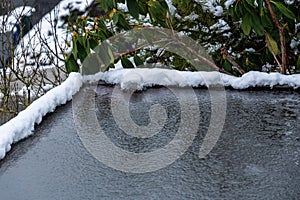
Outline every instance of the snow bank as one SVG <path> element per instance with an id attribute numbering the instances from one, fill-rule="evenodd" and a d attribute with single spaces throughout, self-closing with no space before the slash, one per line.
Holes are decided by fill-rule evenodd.
<path id="1" fill-rule="evenodd" d="M 113 70 L 96 76 L 101 80 L 111 84 L 120 84 L 122 89 L 136 89 L 140 90 L 146 87 L 150 87 L 156 85 L 169 86 L 188 87 L 192 87 L 207 86 L 218 84 L 222 84 L 227 87 L 231 87 L 235 89 L 246 89 L 252 87 L 269 87 L 271 88 L 277 85 L 287 85 L 295 89 L 300 87 L 300 74 L 288 75 L 283 75 L 279 73 L 268 73 L 252 71 L 245 74 L 241 77 L 235 77 L 220 73 L 216 72 L 192 72 L 180 71 L 165 69 L 160 69 L 156 68 L 152 69 L 125 69 Z"/>
<path id="2" fill-rule="evenodd" d="M 82 78 L 80 74 L 76 73 L 72 73 L 61 85 L 53 89 L 48 92 L 43 96 L 35 101 L 25 110 L 19 113 L 16 117 L 12 119 L 8 122 L 0 127 L 0 159 L 2 159 L 5 155 L 11 148 L 11 144 L 19 141 L 33 134 L 34 126 L 35 124 L 39 124 L 42 120 L 42 117 L 49 113 L 54 111 L 57 106 L 64 104 L 68 101 L 71 100 L 73 95 L 78 92 L 82 84 Z"/>
<path id="3" fill-rule="evenodd" d="M 252 71 L 245 74 L 241 77 L 233 77 L 226 75 L 222 75 L 222 78 L 225 86 L 229 86 L 235 89 L 246 89 L 252 87 L 268 87 L 273 88 L 274 86 L 281 85 L 286 85 L 295 89 L 299 88 L 300 86 L 300 74 L 286 75 L 285 75 L 278 73 L 267 73 L 255 71 Z"/>

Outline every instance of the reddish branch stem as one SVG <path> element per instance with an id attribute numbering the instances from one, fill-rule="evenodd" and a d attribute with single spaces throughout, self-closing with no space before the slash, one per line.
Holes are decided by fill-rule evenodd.
<path id="1" fill-rule="evenodd" d="M 244 68 L 243 70 L 242 67 L 240 67 L 238 63 L 234 61 L 234 59 L 232 57 L 225 48 L 222 48 L 221 51 L 222 54 L 226 56 L 226 59 L 231 63 L 234 68 L 235 69 L 241 74 L 245 74 Z"/>
<path id="2" fill-rule="evenodd" d="M 286 44 L 284 33 L 284 28 L 285 30 L 286 25 L 284 25 L 282 26 L 278 21 L 271 5 L 270 0 L 265 0 L 265 1 L 267 5 L 272 18 L 276 26 L 279 30 L 280 37 L 281 49 L 282 56 L 281 71 L 282 74 L 286 74 L 287 62 Z"/>

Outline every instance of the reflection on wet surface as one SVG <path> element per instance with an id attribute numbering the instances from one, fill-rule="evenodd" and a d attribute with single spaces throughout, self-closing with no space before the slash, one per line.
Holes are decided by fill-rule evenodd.
<path id="1" fill-rule="evenodd" d="M 53 114 L 47 116 L 41 125 L 37 126 L 35 135 L 13 146 L 11 151 L 4 160 L 0 161 L 0 189 L 1 199 L 28 199 L 32 200 L 49 199 L 176 199 L 234 199 L 300 199 L 300 173 L 300 99 L 298 93 L 290 92 L 277 92 L 273 91 L 263 92 L 255 91 L 251 92 L 226 91 L 227 99 L 227 115 L 224 130 L 215 147 L 205 159 L 199 159 L 198 154 L 210 120 L 210 102 L 209 93 L 205 90 L 195 89 L 201 114 L 198 133 L 192 145 L 185 154 L 172 164 L 160 170 L 143 174 L 126 173 L 109 168 L 94 158 L 86 151 L 79 138 L 74 127 L 72 116 L 72 103 L 60 108 Z M 113 142 L 120 147 L 133 152 L 148 152 L 165 145 L 172 140 L 178 127 L 180 116 L 179 105 L 174 95 L 166 88 L 156 88 L 136 93 L 131 97 L 130 109 L 133 120 L 140 125 L 147 125 L 150 119 L 148 113 L 150 106 L 159 102 L 166 110 L 168 118 L 162 131 L 151 138 L 141 139 L 126 135 L 115 124 L 110 111 L 110 96 L 112 88 L 99 86 L 96 101 L 96 110 L 99 122 Z"/>

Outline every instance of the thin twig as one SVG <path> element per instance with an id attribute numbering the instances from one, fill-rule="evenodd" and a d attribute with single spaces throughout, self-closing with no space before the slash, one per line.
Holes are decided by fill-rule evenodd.
<path id="1" fill-rule="evenodd" d="M 245 74 L 244 68 L 243 70 L 242 67 L 240 67 L 238 63 L 234 61 L 234 59 L 232 57 L 224 47 L 222 48 L 221 49 L 221 53 L 226 56 L 226 59 L 233 65 L 234 69 L 235 69 L 241 74 Z"/>

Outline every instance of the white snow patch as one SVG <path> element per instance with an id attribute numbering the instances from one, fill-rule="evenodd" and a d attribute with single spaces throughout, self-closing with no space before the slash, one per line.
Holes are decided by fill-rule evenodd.
<path id="1" fill-rule="evenodd" d="M 215 7 L 210 11 L 216 16 L 221 16 L 223 13 L 223 7 L 221 6 L 217 6 Z"/>
<path id="2" fill-rule="evenodd" d="M 228 0 L 225 2 L 225 6 L 227 10 L 231 5 L 235 3 L 235 0 Z"/>
<path id="3" fill-rule="evenodd" d="M 218 0 L 212 0 L 208 1 L 204 1 L 202 2 L 203 4 L 203 6 L 202 6 L 204 10 L 208 10 L 216 16 L 221 16 L 223 13 L 223 8 L 224 7 L 220 6 L 220 1 Z"/>
<path id="4" fill-rule="evenodd" d="M 194 21 L 199 18 L 199 15 L 195 14 L 194 10 L 190 15 L 184 17 L 183 20 L 185 21 L 189 20 L 190 21 Z"/>
<path id="5" fill-rule="evenodd" d="M 292 49 L 298 48 L 297 47 L 299 44 L 300 46 L 300 40 L 297 40 L 293 38 L 291 41 L 290 46 Z"/>
<path id="6" fill-rule="evenodd" d="M 176 7 L 172 4 L 172 0 L 166 0 L 166 2 L 169 8 L 170 13 L 171 13 L 173 16 L 176 10 Z"/>
<path id="7" fill-rule="evenodd" d="M 233 77 L 226 75 L 222 75 L 222 79 L 224 82 L 224 86 L 230 86 L 235 89 L 246 89 L 252 87 L 271 87 L 271 88 L 277 85 L 287 85 L 296 89 L 300 87 L 300 74 L 286 75 L 285 75 L 278 73 L 267 73 L 255 71 L 251 71 L 241 76 L 243 77 Z"/>
<path id="8" fill-rule="evenodd" d="M 294 3 L 294 0 L 284 0 L 286 4 L 289 4 L 290 5 Z M 299 3 L 299 0 L 298 1 Z"/>
<path id="9" fill-rule="evenodd" d="M 120 10 L 124 12 L 128 12 L 127 1 L 124 2 L 126 3 L 117 3 L 117 8 Z"/>
<path id="10" fill-rule="evenodd" d="M 211 26 L 210 25 L 210 29 L 215 31 L 217 33 L 221 33 L 225 31 L 230 30 L 230 28 L 227 22 L 222 19 L 218 19 L 218 22 L 215 24 Z"/>
<path id="11" fill-rule="evenodd" d="M 51 84 L 46 84 L 46 85 L 42 87 L 44 91 L 48 91 L 52 89 L 53 87 L 53 85 Z"/>
<path id="12" fill-rule="evenodd" d="M 256 52 L 254 48 L 246 48 L 245 51 L 248 52 Z"/>

